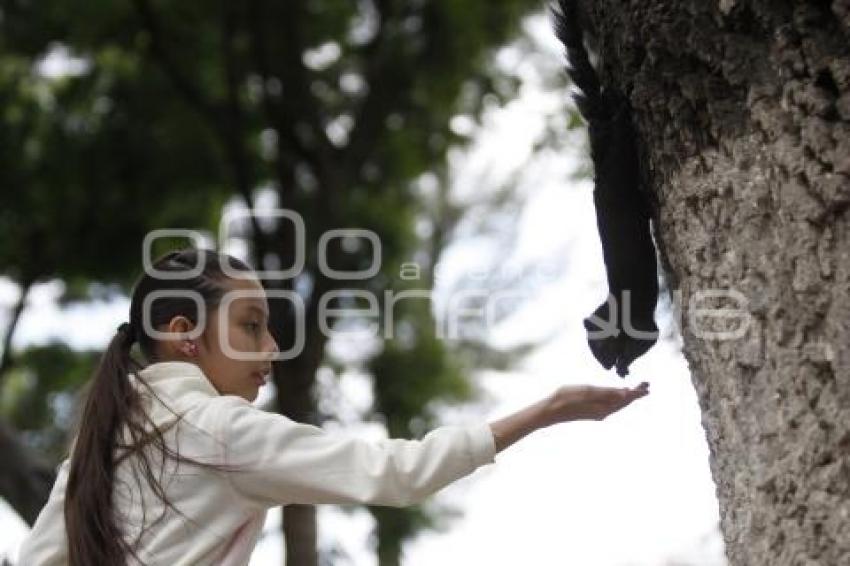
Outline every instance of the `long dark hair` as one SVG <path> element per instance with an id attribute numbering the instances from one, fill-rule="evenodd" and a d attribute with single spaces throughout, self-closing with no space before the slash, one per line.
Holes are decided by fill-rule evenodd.
<path id="1" fill-rule="evenodd" d="M 164 463 L 166 457 L 204 467 L 224 470 L 225 465 L 197 461 L 180 454 L 166 445 L 162 431 L 155 425 L 143 407 L 141 394 L 130 382 L 130 373 L 154 395 L 153 391 L 136 372 L 144 366 L 131 356 L 132 345 L 137 342 L 143 357 L 150 363 L 158 361 L 155 340 L 143 330 L 143 310 L 146 297 L 156 291 L 194 291 L 202 297 L 207 314 L 216 309 L 226 290 L 227 273 L 222 266 L 225 261 L 235 271 L 254 271 L 247 264 L 231 256 L 208 250 L 186 248 L 160 256 L 136 281 L 133 288 L 128 325 L 122 325 L 111 340 L 87 386 L 72 442 L 64 513 L 66 524 L 70 566 L 125 566 L 128 553 L 139 559 L 135 547 L 146 529 L 144 528 L 132 544 L 126 541 L 113 509 L 113 489 L 116 467 L 125 458 L 136 455 L 145 478 L 156 495 L 166 506 L 161 519 L 168 507 L 186 517 L 168 501 L 160 483 L 153 474 L 147 445 L 159 450 Z M 198 325 L 199 313 L 198 304 L 190 297 L 165 293 L 148 304 L 150 327 L 157 328 L 180 314 Z M 183 272 L 180 278 L 162 276 L 164 272 Z M 125 426 L 130 440 L 125 444 L 120 441 Z M 196 276 L 193 271 L 197 266 L 203 266 Z"/>

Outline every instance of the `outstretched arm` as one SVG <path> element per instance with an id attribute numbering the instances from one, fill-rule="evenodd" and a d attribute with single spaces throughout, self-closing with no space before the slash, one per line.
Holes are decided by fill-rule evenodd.
<path id="1" fill-rule="evenodd" d="M 220 401 L 228 462 L 239 469 L 228 474 L 236 493 L 246 501 L 265 508 L 283 504 L 357 503 L 374 505 L 405 506 L 420 502 L 428 496 L 486 464 L 493 463 L 497 452 L 534 430 L 560 422 L 585 419 L 599 420 L 647 393 L 646 383 L 634 389 L 587 386 L 562 386 L 547 398 L 493 423 L 477 422 L 467 425 L 443 425 L 432 430 L 420 439 L 389 438 L 373 442 L 348 433 L 330 433 L 318 426 L 294 421 L 282 415 L 259 410 L 243 399 L 228 395 Z"/>
<path id="2" fill-rule="evenodd" d="M 578 420 L 601 420 L 629 404 L 633 401 L 648 394 L 648 382 L 643 382 L 634 388 L 618 387 L 611 388 L 586 385 L 565 385 L 560 387 L 551 395 L 501 419 L 489 423 L 495 440 L 496 450 L 498 452 L 534 431 L 557 423 Z"/>

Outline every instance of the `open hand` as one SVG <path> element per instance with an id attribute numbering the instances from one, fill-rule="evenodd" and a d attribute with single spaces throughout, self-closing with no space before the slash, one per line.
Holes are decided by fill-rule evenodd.
<path id="1" fill-rule="evenodd" d="M 604 387 L 588 385 L 565 385 L 560 387 L 552 394 L 549 405 L 549 412 L 552 423 L 580 420 L 602 420 L 609 415 L 623 408 L 635 400 L 648 394 L 649 382 L 642 382 L 636 387 Z"/>

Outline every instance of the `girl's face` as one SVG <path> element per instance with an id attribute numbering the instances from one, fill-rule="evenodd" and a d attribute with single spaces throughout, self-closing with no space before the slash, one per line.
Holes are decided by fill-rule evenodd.
<path id="1" fill-rule="evenodd" d="M 203 333 L 193 341 L 197 350 L 189 355 L 184 351 L 185 341 L 171 341 L 170 348 L 177 358 L 197 364 L 220 394 L 240 396 L 251 402 L 255 400 L 262 385 L 268 381 L 271 370 L 271 359 L 279 351 L 278 346 L 268 329 L 269 309 L 264 289 L 256 278 L 244 279 L 227 279 L 228 290 L 240 293 L 231 300 L 224 297 L 220 306 L 209 313 Z M 175 317 L 171 323 L 172 329 L 178 319 L 187 320 L 183 317 Z M 185 332 L 191 329 L 175 330 L 170 331 Z"/>

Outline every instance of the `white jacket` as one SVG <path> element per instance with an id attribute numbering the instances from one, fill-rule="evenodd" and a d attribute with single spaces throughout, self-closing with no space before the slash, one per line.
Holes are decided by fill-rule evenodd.
<path id="1" fill-rule="evenodd" d="M 399 507 L 417 503 L 454 481 L 495 460 L 495 443 L 489 424 L 445 425 L 435 428 L 419 440 L 391 439 L 371 441 L 348 434 L 335 433 L 257 408 L 242 397 L 219 394 L 196 364 L 175 361 L 151 364 L 139 372 L 169 407 L 185 416 L 181 422 L 160 403 L 149 399 L 148 410 L 158 427 L 169 427 L 164 438 L 181 453 L 196 459 L 240 466 L 237 472 L 210 471 L 184 462 L 177 470 L 171 459 L 161 481 L 169 500 L 189 518 L 189 522 L 168 508 L 163 520 L 145 533 L 140 546 L 140 557 L 148 566 L 219 565 L 226 566 L 247 565 L 269 508 L 287 504 L 356 503 Z M 63 511 L 64 493 L 70 461 L 66 458 L 58 467 L 58 476 L 48 499 L 20 550 L 19 566 L 67 565 L 67 547 Z M 129 458 L 118 467 L 114 501 L 129 541 L 133 541 L 143 520 L 140 498 L 144 500 L 147 526 L 166 509 L 149 488 L 142 475 L 136 481 Z"/>

